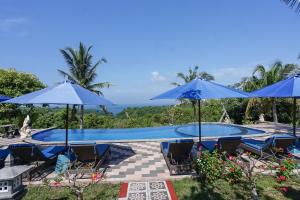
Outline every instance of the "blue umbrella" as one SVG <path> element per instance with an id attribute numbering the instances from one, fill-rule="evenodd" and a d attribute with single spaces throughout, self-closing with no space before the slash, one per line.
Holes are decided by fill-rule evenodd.
<path id="1" fill-rule="evenodd" d="M 300 97 L 300 73 L 296 75 L 275 83 L 271 85 L 265 87 L 252 92 L 252 93 L 249 94 L 253 97 L 270 97 L 289 98 L 293 98 L 293 130 L 294 136 L 296 133 L 296 99 Z"/>
<path id="2" fill-rule="evenodd" d="M 70 81 L 66 81 L 62 83 L 51 87 L 43 89 L 27 94 L 5 101 L 4 103 L 23 104 L 61 104 L 66 105 L 67 112 L 66 121 L 66 146 L 68 143 L 68 117 L 69 105 L 112 105 L 114 104 L 110 101 L 84 88 Z"/>
<path id="3" fill-rule="evenodd" d="M 10 99 L 10 97 L 3 95 L 0 94 L 0 102 L 5 101 Z"/>
<path id="4" fill-rule="evenodd" d="M 201 144 L 201 99 L 210 99 L 233 98 L 247 98 L 249 97 L 248 93 L 231 88 L 212 82 L 204 80 L 200 78 L 197 78 L 192 81 L 184 85 L 180 86 L 177 87 L 157 96 L 151 99 L 193 99 L 198 101 L 199 128 L 199 141 Z"/>

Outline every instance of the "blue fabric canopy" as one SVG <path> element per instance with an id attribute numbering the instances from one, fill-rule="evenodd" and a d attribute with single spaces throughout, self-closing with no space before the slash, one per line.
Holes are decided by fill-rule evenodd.
<path id="1" fill-rule="evenodd" d="M 5 101 L 4 103 L 25 104 L 62 104 L 67 105 L 65 104 L 76 105 L 113 105 L 112 102 L 96 94 L 70 81 L 66 81 L 62 83 L 51 87 L 50 87 L 37 91 L 27 94 Z"/>
<path id="2" fill-rule="evenodd" d="M 66 125 L 66 139 L 65 144 L 68 145 L 68 123 L 69 105 L 112 105 L 114 104 L 110 101 L 70 81 L 65 81 L 63 83 L 37 91 L 17 97 L 3 102 L 3 103 L 24 104 L 62 104 L 67 105 Z"/>
<path id="3" fill-rule="evenodd" d="M 10 97 L 3 95 L 0 94 L 0 102 L 5 101 L 10 99 Z"/>
<path id="4" fill-rule="evenodd" d="M 191 99 L 198 100 L 199 130 L 199 146 L 201 143 L 201 104 L 200 106 L 201 99 L 210 99 L 233 98 L 246 98 L 250 97 L 248 93 L 231 88 L 212 82 L 204 80 L 201 79 L 201 78 L 197 78 L 192 81 L 184 85 L 180 86 L 177 87 L 157 96 L 153 98 L 152 99 L 152 100 L 159 99 Z"/>
<path id="5" fill-rule="evenodd" d="M 201 78 L 197 78 L 192 81 L 184 85 L 180 86 L 177 87 L 157 96 L 151 99 L 154 99 L 152 100 L 159 99 L 181 99 L 183 98 L 199 100 L 202 99 L 211 99 L 232 98 L 248 98 L 249 94 L 245 92 L 241 91 L 231 88 L 212 82 L 200 79 Z"/>
<path id="6" fill-rule="evenodd" d="M 292 77 L 291 77 L 273 84 L 257 90 L 250 93 L 251 96 L 254 97 L 291 97 L 300 97 L 300 74 L 297 75 Z"/>
<path id="7" fill-rule="evenodd" d="M 271 85 L 265 87 L 254 91 L 250 93 L 251 97 L 270 97 L 289 98 L 294 98 L 293 109 L 294 110 L 293 115 L 293 134 L 296 135 L 296 98 L 300 98 L 300 73 L 296 75 L 275 83 Z"/>

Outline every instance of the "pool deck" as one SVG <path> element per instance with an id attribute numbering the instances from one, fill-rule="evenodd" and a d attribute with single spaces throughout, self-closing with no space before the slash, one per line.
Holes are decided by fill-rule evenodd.
<path id="1" fill-rule="evenodd" d="M 136 181 L 163 180 L 181 178 L 193 175 L 177 176 L 170 176 L 169 171 L 166 164 L 162 154 L 160 150 L 160 141 L 150 141 L 148 142 L 131 142 L 113 143 L 111 147 L 112 152 L 110 158 L 105 162 L 104 166 L 106 170 L 104 181 L 113 182 Z M 260 129 L 265 131 L 270 134 L 277 133 L 284 133 L 291 132 L 292 128 L 291 126 L 283 124 L 265 123 L 249 125 L 245 127 Z M 24 142 L 18 138 L 10 139 L 0 138 L 0 146 L 4 146 L 2 148 L 10 144 L 15 143 L 19 143 Z M 48 173 L 47 178 L 54 178 L 55 176 L 53 172 L 49 174 Z M 300 136 L 300 129 L 297 130 L 297 135 Z M 260 139 L 263 139 L 267 136 L 265 135 Z M 36 181 L 36 183 L 41 183 L 41 181 Z"/>

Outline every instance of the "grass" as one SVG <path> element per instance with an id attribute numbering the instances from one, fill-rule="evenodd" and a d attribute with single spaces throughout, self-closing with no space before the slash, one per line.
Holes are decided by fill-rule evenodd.
<path id="1" fill-rule="evenodd" d="M 31 186 L 33 187 L 28 187 L 28 188 L 23 198 L 25 200 L 73 200 L 77 199 L 76 195 L 67 187 L 60 187 L 56 188 L 45 186 Z M 100 183 L 102 184 L 92 184 L 88 186 L 84 189 L 83 196 L 84 199 L 88 200 L 92 200 L 96 199 L 103 200 L 117 199 L 119 191 L 120 185 L 118 184 Z"/>
<path id="2" fill-rule="evenodd" d="M 177 195 L 179 199 L 199 200 L 204 199 L 224 200 L 228 199 L 232 200 L 237 199 L 251 199 L 250 189 L 246 182 L 242 182 L 237 184 L 231 184 L 226 181 L 222 179 L 215 182 L 214 186 L 204 184 L 200 184 L 197 180 L 189 178 L 185 178 L 187 179 L 177 180 L 172 182 Z M 300 181 L 298 177 L 293 177 L 283 184 L 278 183 L 270 176 L 263 176 L 258 179 L 257 184 L 257 189 L 261 200 L 296 200 L 300 199 Z M 278 190 L 279 186 L 285 186 L 288 188 L 288 192 L 285 193 Z"/>
<path id="3" fill-rule="evenodd" d="M 188 178 L 172 181 L 175 190 L 177 195 L 180 200 L 196 200 L 207 199 L 218 200 L 251 199 L 250 189 L 247 183 L 243 182 L 236 184 L 231 184 L 222 179 L 215 182 L 214 186 L 206 184 L 200 184 L 196 179 Z M 286 182 L 282 184 L 277 183 L 272 176 L 261 176 L 257 182 L 257 189 L 261 200 L 296 200 L 300 199 L 300 181 L 298 177 L 292 177 Z M 40 200 L 77 199 L 70 189 L 66 187 L 55 188 L 51 188 L 47 186 L 33 186 L 28 188 L 23 199 L 28 200 L 35 200 L 40 199 Z M 83 195 L 84 199 L 90 200 L 94 199 L 105 200 L 117 199 L 120 186 L 120 184 L 99 183 L 101 184 L 92 184 L 85 188 Z M 282 186 L 288 187 L 288 192 L 284 193 L 277 189 Z"/>

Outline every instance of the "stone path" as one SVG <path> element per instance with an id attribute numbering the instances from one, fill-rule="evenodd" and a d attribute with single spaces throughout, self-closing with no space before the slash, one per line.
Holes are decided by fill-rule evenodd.
<path id="1" fill-rule="evenodd" d="M 175 200 L 179 199 L 177 198 L 171 182 L 167 181 L 152 181 L 148 182 L 131 182 L 122 184 L 119 195 L 119 200 Z"/>
<path id="2" fill-rule="evenodd" d="M 160 142 L 144 142 L 142 143 L 116 143 L 111 146 L 111 158 L 108 159 L 107 167 L 108 167 L 106 171 L 105 180 L 110 181 L 121 181 L 128 180 L 126 181 L 141 180 L 147 180 L 168 179 L 170 178 L 170 174 L 162 154 L 160 151 Z"/>

